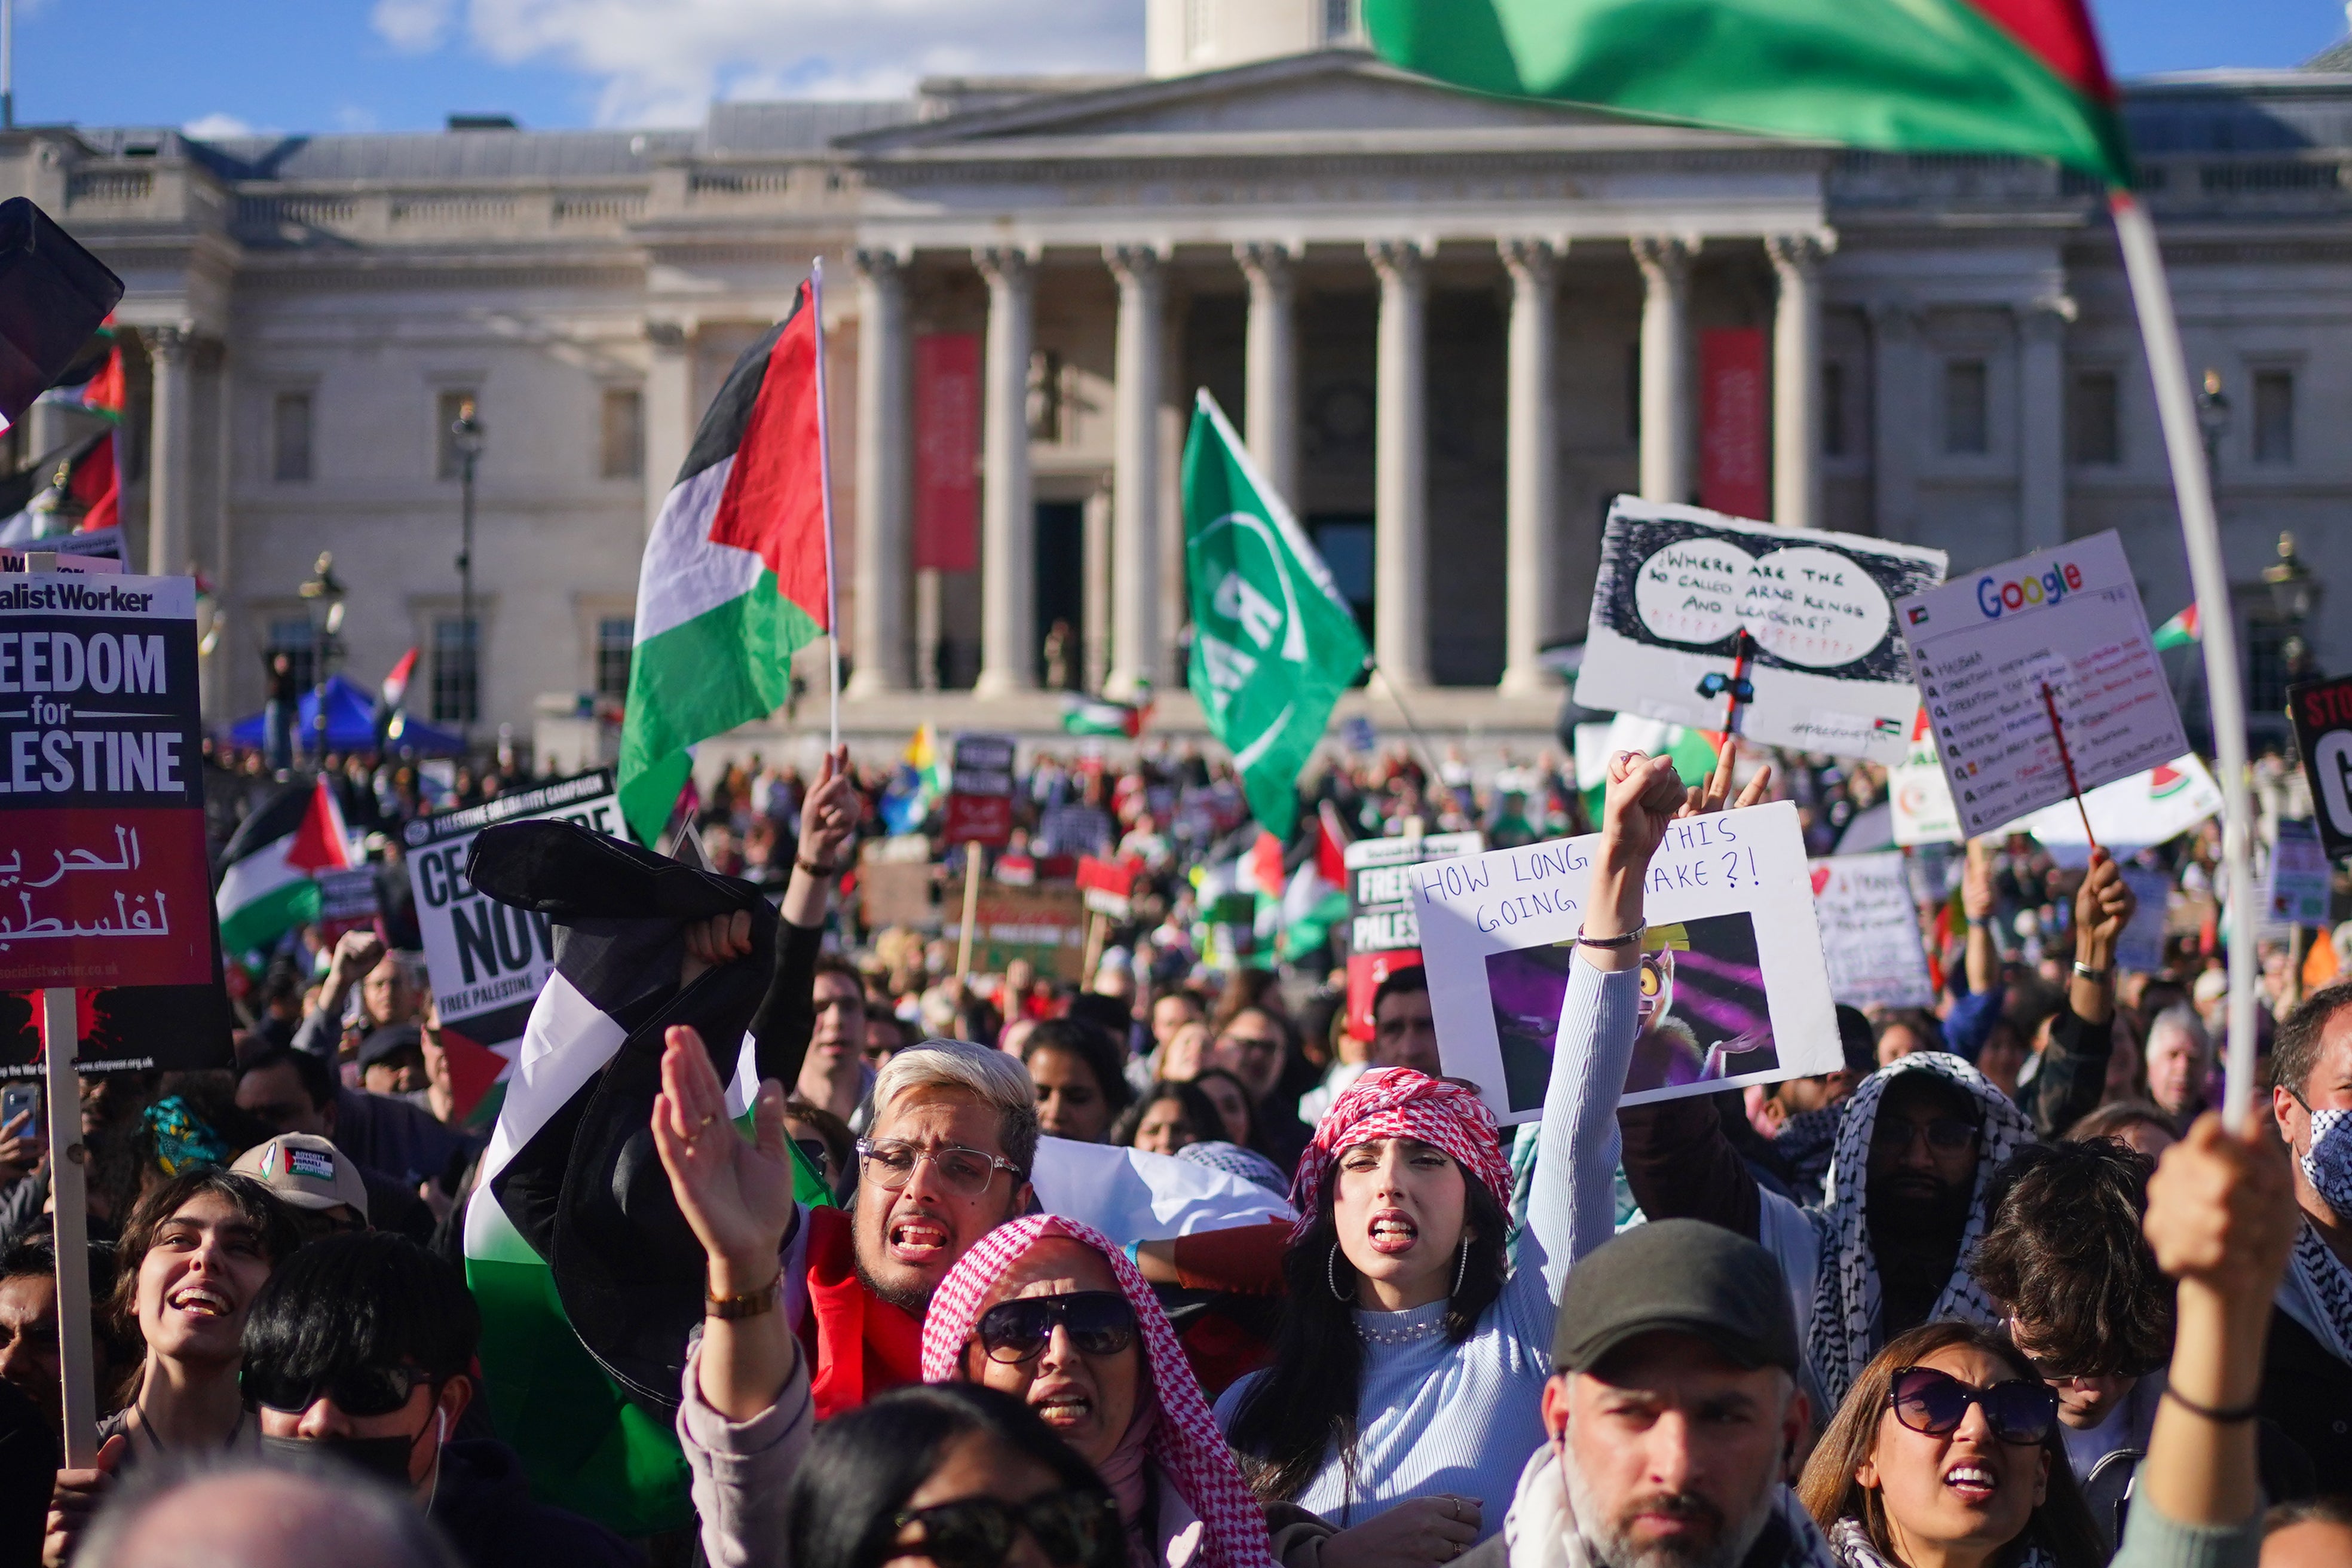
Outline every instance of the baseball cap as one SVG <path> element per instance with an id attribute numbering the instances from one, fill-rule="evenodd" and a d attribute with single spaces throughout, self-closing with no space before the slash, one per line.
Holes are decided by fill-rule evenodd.
<path id="1" fill-rule="evenodd" d="M 235 1162 L 233 1171 L 260 1179 L 280 1199 L 297 1207 L 318 1212 L 347 1205 L 364 1220 L 369 1218 L 368 1192 L 356 1166 L 328 1140 L 310 1133 L 281 1134 L 244 1152 Z"/>
<path id="2" fill-rule="evenodd" d="M 1619 1235 L 1577 1262 L 1570 1270 L 1559 1304 L 1552 1353 L 1555 1372 L 1589 1372 L 1616 1349 L 1642 1334 L 1664 1331 L 1696 1335 L 1741 1367 L 1778 1366 L 1796 1374 L 1801 1352 L 1794 1315 L 1783 1274 L 1772 1255 L 1759 1244 L 1713 1224 L 1692 1219 L 1671 1219 L 1644 1224 Z"/>
<path id="3" fill-rule="evenodd" d="M 403 1050 L 422 1051 L 421 1027 L 414 1023 L 397 1023 L 383 1026 L 373 1031 L 362 1039 L 357 1049 L 357 1064 L 362 1069 Z"/>

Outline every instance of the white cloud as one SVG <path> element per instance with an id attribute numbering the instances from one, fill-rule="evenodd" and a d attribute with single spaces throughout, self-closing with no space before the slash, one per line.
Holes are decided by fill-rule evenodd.
<path id="1" fill-rule="evenodd" d="M 467 0 L 466 33 L 475 47 L 503 64 L 553 63 L 597 81 L 597 120 L 614 125 L 698 123 L 713 98 L 898 96 L 926 75 L 975 72 L 1018 74 L 1140 69 L 1143 6 L 1138 0 Z M 386 13 L 399 12 L 402 25 L 455 0 L 376 0 L 376 30 L 397 42 Z"/>
<path id="2" fill-rule="evenodd" d="M 362 105 L 346 103 L 337 107 L 333 113 L 333 120 L 338 131 L 348 133 L 360 133 L 372 132 L 377 129 L 378 120 L 373 110 Z"/>
<path id="3" fill-rule="evenodd" d="M 181 128 L 184 134 L 197 141 L 214 141 L 271 133 L 265 129 L 257 128 L 236 115 L 215 111 L 187 122 Z"/>
<path id="4" fill-rule="evenodd" d="M 407 53 L 425 53 L 441 46 L 455 15 L 456 0 L 375 0 L 370 19 L 374 31 L 396 49 Z"/>

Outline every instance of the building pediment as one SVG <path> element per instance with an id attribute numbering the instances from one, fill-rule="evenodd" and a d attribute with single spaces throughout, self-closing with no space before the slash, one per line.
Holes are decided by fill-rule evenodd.
<path id="1" fill-rule="evenodd" d="M 1466 150 L 1502 147 L 1612 148 L 1666 152 L 1758 145 L 1759 138 L 1648 122 L 1588 109 L 1503 100 L 1470 93 L 1394 68 L 1360 49 L 1332 49 L 1171 79 L 1129 81 L 1035 96 L 843 139 L 835 145 L 866 156 L 925 160 L 1018 156 L 1133 156 L 1361 150 Z"/>

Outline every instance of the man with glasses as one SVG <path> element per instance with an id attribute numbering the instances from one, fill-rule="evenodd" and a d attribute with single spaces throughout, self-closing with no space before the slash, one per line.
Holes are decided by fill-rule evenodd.
<path id="1" fill-rule="evenodd" d="M 279 1266 L 253 1304 L 243 1333 L 242 1392 L 257 1409 L 264 1450 L 298 1462 L 328 1454 L 404 1494 L 443 1531 L 469 1568 L 641 1568 L 645 1558 L 627 1542 L 584 1518 L 532 1500 L 520 1458 L 492 1437 L 457 1436 L 476 1392 L 473 1368 L 481 1319 L 470 1295 L 452 1267 L 399 1237 L 372 1233 L 335 1237 L 306 1246 Z"/>

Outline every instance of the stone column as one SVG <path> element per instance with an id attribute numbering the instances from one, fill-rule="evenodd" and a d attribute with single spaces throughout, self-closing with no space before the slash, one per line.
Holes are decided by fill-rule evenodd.
<path id="1" fill-rule="evenodd" d="M 1287 247 L 1278 243 L 1251 242 L 1235 245 L 1235 257 L 1250 284 L 1246 354 L 1245 439 L 1254 458 L 1274 489 L 1297 510 L 1299 442 L 1298 377 L 1295 314 L 1294 260 Z"/>
<path id="2" fill-rule="evenodd" d="M 1556 400 L 1557 325 L 1557 258 L 1551 245 L 1538 239 L 1506 239 L 1498 247 L 1512 283 L 1507 364 L 1506 639 L 1507 663 L 1499 689 L 1512 694 L 1535 694 L 1555 689 L 1559 682 L 1539 659 L 1556 589 L 1559 486 L 1559 436 Z"/>
<path id="3" fill-rule="evenodd" d="M 1082 513 L 1084 567 L 1083 622 L 1076 667 L 1078 688 L 1091 694 L 1105 691 L 1112 671 L 1115 578 L 1115 490 L 1111 476 L 1106 473 L 1100 484 L 1084 500 Z"/>
<path id="4" fill-rule="evenodd" d="M 1104 257 L 1119 283 L 1119 302 L 1117 319 L 1112 552 L 1111 665 L 1102 689 L 1114 700 L 1127 700 L 1151 683 L 1160 648 L 1157 560 L 1160 479 L 1159 411 L 1163 399 L 1164 280 L 1160 258 L 1149 245 L 1107 245 Z"/>
<path id="5" fill-rule="evenodd" d="M 1811 234 L 1769 237 L 1767 248 L 1779 280 L 1773 339 L 1773 521 L 1787 527 L 1822 527 L 1821 454 L 1822 365 L 1818 268 L 1824 247 Z"/>
<path id="6" fill-rule="evenodd" d="M 142 328 L 142 337 L 150 356 L 152 378 L 150 439 L 149 521 L 147 571 L 150 575 L 183 574 L 190 570 L 193 543 L 191 516 L 191 399 L 189 359 L 194 333 L 185 324 Z"/>
<path id="7" fill-rule="evenodd" d="M 650 350 L 644 396 L 646 527 L 648 537 L 688 457 L 698 416 L 694 399 L 693 352 L 696 326 L 691 321 L 651 320 L 644 327 Z"/>
<path id="8" fill-rule="evenodd" d="M 1668 237 L 1636 237 L 1631 246 L 1646 284 L 1640 342 L 1640 488 L 1644 500 L 1685 503 L 1693 500 L 1692 467 L 1695 422 L 1692 353 L 1688 311 L 1689 268 L 1694 247 L 1687 240 Z"/>
<path id="9" fill-rule="evenodd" d="M 1914 542 L 1917 539 L 1916 496 L 1917 458 L 1926 438 L 1926 404 L 1917 353 L 1920 311 L 1905 300 L 1878 300 L 1868 307 L 1873 345 L 1871 437 L 1874 527 L 1880 538 Z"/>
<path id="10" fill-rule="evenodd" d="M 858 518 L 856 542 L 856 616 L 851 646 L 856 666 L 846 693 L 857 698 L 906 689 L 910 684 L 908 619 L 911 551 L 912 424 L 911 370 L 905 281 L 898 258 L 888 250 L 857 249 L 849 258 L 858 275 L 858 366 L 856 475 Z"/>
<path id="11" fill-rule="evenodd" d="M 919 689 L 929 692 L 940 689 L 940 653 L 943 625 L 943 574 L 938 568 L 923 568 L 915 573 L 915 628 L 916 678 Z"/>
<path id="12" fill-rule="evenodd" d="M 973 261 L 989 285 L 990 298 L 983 364 L 983 488 L 982 555 L 982 664 L 973 690 L 980 697 L 1001 697 L 1036 689 L 1039 650 L 1034 605 L 1035 526 L 1027 416 L 1034 304 L 1032 262 L 1024 251 L 1012 247 L 976 247 Z"/>
<path id="13" fill-rule="evenodd" d="M 1375 658 L 1389 679 L 1405 688 L 1429 685 L 1426 452 L 1425 280 L 1423 251 L 1412 241 L 1374 241 L 1366 249 L 1381 282 L 1377 343 L 1375 521 Z"/>
<path id="14" fill-rule="evenodd" d="M 2052 548 L 2065 542 L 2065 481 L 2064 334 L 2076 310 L 2073 300 L 2061 297 L 2018 305 L 2014 311 L 2019 337 L 2019 483 L 2021 552 Z"/>

